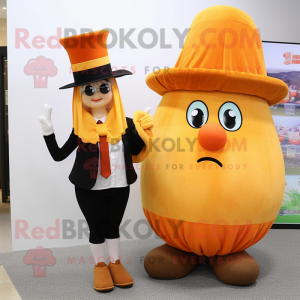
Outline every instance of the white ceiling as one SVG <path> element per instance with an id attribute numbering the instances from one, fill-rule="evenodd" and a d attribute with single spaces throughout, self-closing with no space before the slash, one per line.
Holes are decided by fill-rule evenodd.
<path id="1" fill-rule="evenodd" d="M 0 0 L 0 18 L 3 19 L 3 18 L 6 19 L 7 17 L 7 10 L 4 10 L 3 7 L 6 7 L 6 0 Z"/>

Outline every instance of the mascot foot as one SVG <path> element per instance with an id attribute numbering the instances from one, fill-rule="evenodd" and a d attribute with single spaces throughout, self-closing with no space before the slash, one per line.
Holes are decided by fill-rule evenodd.
<path id="1" fill-rule="evenodd" d="M 104 292 L 112 290 L 114 287 L 113 281 L 109 270 L 107 266 L 104 262 L 99 262 L 98 264 L 94 266 L 94 289 L 98 291 Z"/>
<path id="2" fill-rule="evenodd" d="M 159 279 L 178 279 L 184 277 L 194 269 L 196 268 L 199 263 L 199 256 L 193 253 L 183 251 L 176 248 L 172 247 L 167 244 L 165 244 L 152 250 L 147 254 L 144 261 L 144 265 L 145 269 L 149 276 Z"/>
<path id="3" fill-rule="evenodd" d="M 134 281 L 133 279 L 121 263 L 119 259 L 114 262 L 116 263 L 109 263 L 109 270 L 110 270 L 114 285 L 116 286 L 123 287 L 129 287 L 133 285 Z"/>
<path id="4" fill-rule="evenodd" d="M 259 274 L 259 266 L 256 260 L 245 251 L 240 252 L 222 256 L 217 256 L 211 257 L 207 259 L 214 272 L 219 279 L 224 283 L 232 285 L 248 285 L 253 283 L 257 278 Z"/>

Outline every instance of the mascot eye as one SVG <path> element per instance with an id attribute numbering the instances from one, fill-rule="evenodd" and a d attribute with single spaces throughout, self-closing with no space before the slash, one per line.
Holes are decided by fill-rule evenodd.
<path id="1" fill-rule="evenodd" d="M 95 89 L 90 85 L 89 85 L 85 87 L 85 93 L 87 96 L 91 96 L 95 93 Z"/>
<path id="2" fill-rule="evenodd" d="M 99 90 L 100 88 L 100 92 L 104 94 L 107 94 L 110 90 L 110 86 L 107 84 L 101 84 Z"/>
<path id="3" fill-rule="evenodd" d="M 201 100 L 196 100 L 190 104 L 187 110 L 186 118 L 189 125 L 194 128 L 199 128 L 201 127 L 207 122 L 208 118 L 208 111 L 207 107 L 204 102 L 200 101 Z"/>
<path id="4" fill-rule="evenodd" d="M 219 112 L 219 121 L 223 128 L 227 130 L 228 131 L 235 131 L 239 129 L 241 127 L 242 123 L 242 116 L 241 112 L 239 108 L 235 103 L 231 102 L 226 102 L 220 107 Z"/>

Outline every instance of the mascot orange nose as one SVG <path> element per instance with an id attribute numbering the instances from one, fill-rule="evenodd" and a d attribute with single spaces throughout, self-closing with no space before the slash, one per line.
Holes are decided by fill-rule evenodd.
<path id="1" fill-rule="evenodd" d="M 214 123 L 207 123 L 199 129 L 198 136 L 198 140 L 200 144 L 204 149 L 212 151 L 220 150 L 221 149 L 225 146 L 227 138 L 226 132 L 220 124 Z"/>

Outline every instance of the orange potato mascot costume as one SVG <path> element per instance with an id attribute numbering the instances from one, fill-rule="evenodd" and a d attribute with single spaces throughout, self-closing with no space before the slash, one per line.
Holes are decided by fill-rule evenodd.
<path id="1" fill-rule="evenodd" d="M 144 212 L 152 228 L 166 243 L 148 253 L 145 259 L 145 269 L 151 277 L 167 279 L 181 278 L 190 272 L 205 259 L 222 282 L 235 285 L 245 285 L 253 283 L 259 275 L 259 264 L 245 250 L 256 243 L 264 237 L 272 225 L 280 208 L 284 193 L 285 179 L 283 158 L 269 106 L 280 102 L 289 93 L 286 84 L 280 80 L 267 77 L 261 40 L 257 29 L 251 17 L 239 9 L 227 6 L 214 6 L 200 12 L 192 23 L 183 48 L 174 68 L 162 70 L 148 75 L 146 82 L 148 86 L 163 97 L 154 115 L 153 145 L 151 153 L 142 164 L 141 178 L 142 202 Z"/>

